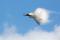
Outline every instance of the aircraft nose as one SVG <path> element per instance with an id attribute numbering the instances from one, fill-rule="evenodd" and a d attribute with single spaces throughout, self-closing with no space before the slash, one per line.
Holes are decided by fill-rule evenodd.
<path id="1" fill-rule="evenodd" d="M 31 16 L 29 14 L 25 14 L 24 16 Z"/>

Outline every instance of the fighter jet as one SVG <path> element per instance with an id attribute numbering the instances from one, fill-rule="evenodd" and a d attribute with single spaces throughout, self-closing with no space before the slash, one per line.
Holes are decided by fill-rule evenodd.
<path id="1" fill-rule="evenodd" d="M 43 23 L 47 23 L 48 21 L 48 13 L 45 9 L 41 8 L 37 8 L 34 12 L 28 13 L 24 15 L 30 17 L 34 20 L 35 20 L 35 21 L 39 26 L 42 22 L 43 25 Z"/>
<path id="2" fill-rule="evenodd" d="M 33 21 L 34 19 L 36 23 L 40 25 L 40 23 L 34 14 L 31 13 L 24 15 L 27 16 L 33 19 Z"/>

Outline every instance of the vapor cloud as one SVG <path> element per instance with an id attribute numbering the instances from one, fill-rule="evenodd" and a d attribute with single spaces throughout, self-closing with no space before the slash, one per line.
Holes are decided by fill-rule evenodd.
<path id="1" fill-rule="evenodd" d="M 56 11 L 49 10 L 44 8 L 38 8 L 32 12 L 36 15 L 37 15 L 38 22 L 39 20 L 41 24 L 49 23 L 53 20 L 51 19 L 50 18 L 52 14 L 53 16 L 57 14 L 58 16 L 60 13 L 60 12 Z"/>
<path id="2" fill-rule="evenodd" d="M 49 19 L 48 20 L 49 16 L 49 13 L 47 9 L 43 8 L 37 8 L 34 12 L 38 17 L 38 18 L 42 19 L 39 21 L 42 23 L 48 23 Z"/>
<path id="3" fill-rule="evenodd" d="M 43 8 L 36 8 L 35 10 L 28 14 L 32 15 L 32 18 L 35 18 L 37 21 L 38 22 L 41 24 L 45 24 L 49 22 L 49 13 L 47 9 Z"/>

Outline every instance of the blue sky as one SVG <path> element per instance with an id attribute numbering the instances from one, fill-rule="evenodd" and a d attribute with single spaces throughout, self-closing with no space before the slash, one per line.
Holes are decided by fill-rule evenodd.
<path id="1" fill-rule="evenodd" d="M 37 8 L 40 7 L 46 8 L 46 9 L 55 11 L 59 12 L 60 10 L 60 0 L 0 0 L 0 32 L 4 31 L 3 30 L 3 25 L 4 23 L 8 23 L 10 25 L 15 25 L 18 31 L 18 33 L 23 33 L 21 34 L 25 33 L 36 26 L 38 25 L 34 22 L 34 21 L 29 19 L 28 17 L 24 17 L 23 14 L 31 12 Z M 59 16 L 60 16 L 59 13 L 55 13 L 52 17 L 51 15 L 51 19 L 53 19 L 53 22 L 50 23 L 46 25 L 41 25 L 43 30 L 52 31 L 53 30 L 53 26 L 56 24 L 60 24 L 59 19 L 60 21 Z"/>

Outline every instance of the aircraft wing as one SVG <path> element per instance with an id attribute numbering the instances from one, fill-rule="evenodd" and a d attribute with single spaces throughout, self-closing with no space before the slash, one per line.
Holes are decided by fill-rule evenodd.
<path id="1" fill-rule="evenodd" d="M 40 22 L 36 19 L 34 17 L 34 21 L 39 25 L 40 25 Z"/>

